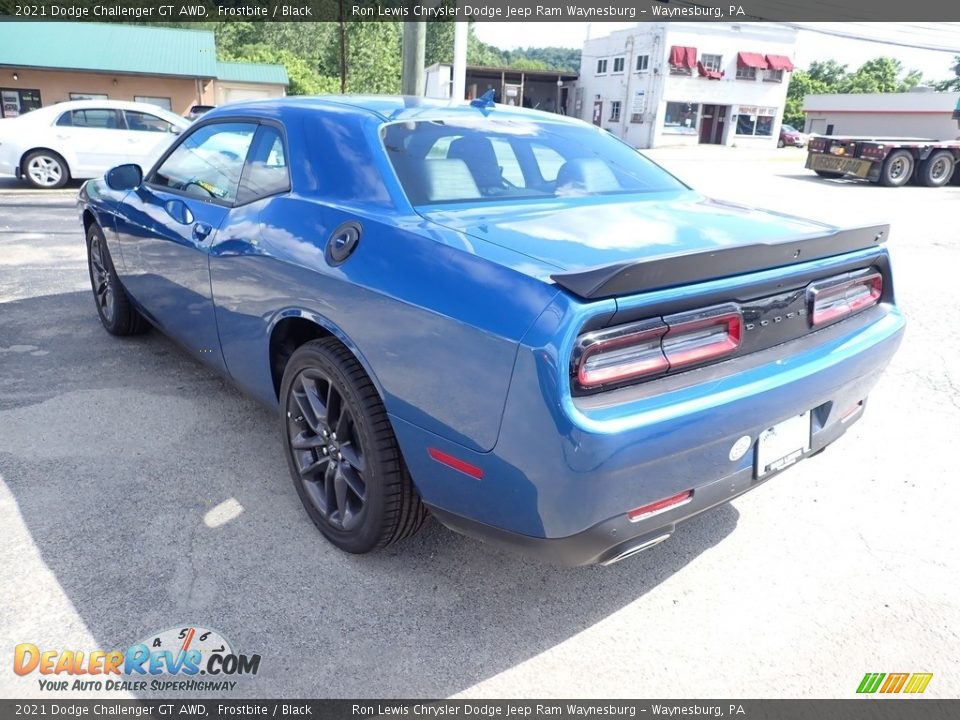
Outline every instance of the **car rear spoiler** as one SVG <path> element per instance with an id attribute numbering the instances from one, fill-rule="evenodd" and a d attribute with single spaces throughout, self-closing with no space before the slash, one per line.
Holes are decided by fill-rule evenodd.
<path id="1" fill-rule="evenodd" d="M 621 296 L 790 265 L 843 254 L 876 246 L 882 243 L 888 235 L 890 225 L 878 225 L 836 231 L 827 235 L 770 243 L 762 243 L 660 257 L 654 259 L 623 262 L 575 272 L 552 274 L 551 280 L 575 295 L 589 300 Z"/>

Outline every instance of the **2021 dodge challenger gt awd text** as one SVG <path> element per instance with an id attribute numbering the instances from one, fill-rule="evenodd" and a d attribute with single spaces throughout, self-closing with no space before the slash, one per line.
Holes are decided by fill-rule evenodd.
<path id="1" fill-rule="evenodd" d="M 278 408 L 289 470 L 307 513 L 325 537 L 342 550 L 362 554 L 414 533 L 429 513 L 452 529 L 564 564 L 612 563 L 669 537 L 678 522 L 743 493 L 837 439 L 861 414 L 869 391 L 897 348 L 905 325 L 894 298 L 884 227 L 841 228 L 704 198 L 613 136 L 577 120 L 477 101 L 457 107 L 401 98 L 329 97 L 250 102 L 214 109 L 185 132 L 149 171 L 127 164 L 83 185 L 79 198 L 97 312 L 109 333 L 128 336 L 153 324 L 259 400 Z"/>

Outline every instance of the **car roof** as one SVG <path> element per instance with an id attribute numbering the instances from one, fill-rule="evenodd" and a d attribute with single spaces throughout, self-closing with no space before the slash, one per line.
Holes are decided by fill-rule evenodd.
<path id="1" fill-rule="evenodd" d="M 312 109 L 321 110 L 336 107 L 337 111 L 377 117 L 384 122 L 407 121 L 432 121 L 457 118 L 485 116 L 501 119 L 522 120 L 530 122 L 552 122 L 568 124 L 584 124 L 581 120 L 558 114 L 499 104 L 483 107 L 474 106 L 467 102 L 457 103 L 446 100 L 438 100 L 409 96 L 351 95 L 330 95 L 326 96 L 292 96 L 263 100 L 244 101 L 221 106 L 209 114 L 215 116 L 247 113 L 264 114 L 279 114 L 288 109 L 308 110 Z"/>

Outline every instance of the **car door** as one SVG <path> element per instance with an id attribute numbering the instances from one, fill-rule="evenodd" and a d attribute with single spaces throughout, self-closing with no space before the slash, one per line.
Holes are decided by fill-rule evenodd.
<path id="1" fill-rule="evenodd" d="M 125 287 L 145 313 L 168 334 L 176 339 L 202 359 L 224 370 L 217 332 L 210 283 L 208 251 L 220 228 L 236 201 L 239 183 L 248 151 L 257 127 L 255 122 L 222 121 L 206 124 L 194 129 L 177 143 L 139 187 L 128 194 L 124 202 L 125 214 L 117 222 L 118 244 L 121 250 L 123 269 L 121 277 Z"/>
<path id="2" fill-rule="evenodd" d="M 111 168 L 126 162 L 124 122 L 120 111 L 110 108 L 84 108 L 69 111 L 61 114 L 52 130 L 54 138 L 53 148 L 68 158 L 72 155 L 76 162 L 70 168 L 73 175 L 79 177 L 91 177 L 101 175 Z"/>

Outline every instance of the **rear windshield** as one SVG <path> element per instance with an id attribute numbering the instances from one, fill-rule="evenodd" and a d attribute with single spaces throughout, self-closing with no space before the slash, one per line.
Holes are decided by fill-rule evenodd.
<path id="1" fill-rule="evenodd" d="M 484 201 L 507 201 L 522 198 L 545 198 L 655 192 L 684 189 L 684 185 L 621 141 L 591 126 L 494 119 L 488 117 L 449 120 L 393 123 L 383 127 L 383 139 L 389 158 L 409 200 L 414 205 Z"/>

